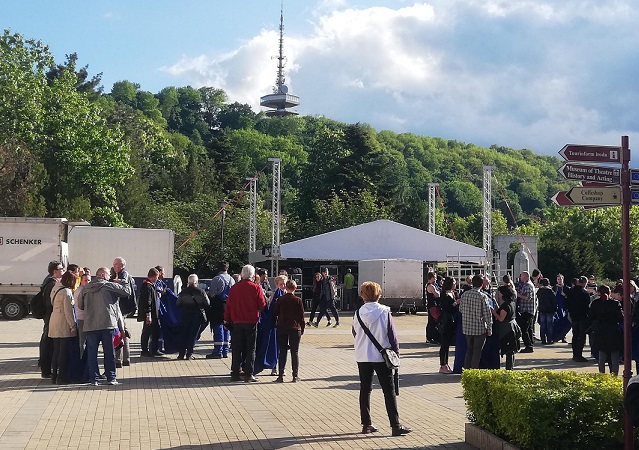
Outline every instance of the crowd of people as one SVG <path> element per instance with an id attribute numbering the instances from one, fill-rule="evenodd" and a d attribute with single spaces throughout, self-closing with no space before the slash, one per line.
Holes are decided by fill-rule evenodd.
<path id="1" fill-rule="evenodd" d="M 621 304 L 623 287 L 620 279 L 613 288 L 605 284 L 597 285 L 595 276 L 574 278 L 569 286 L 565 284 L 563 275 L 557 275 L 555 286 L 536 269 L 530 275 L 527 271 L 522 272 L 514 284 L 509 274 L 504 276 L 499 287 L 494 291 L 488 279 L 480 274 L 468 278 L 465 285 L 458 290 L 454 279 L 448 277 L 444 279 L 431 272 L 427 276 L 425 291 L 429 316 L 426 331 L 426 341 L 440 346 L 440 374 L 453 373 L 448 360 L 449 349 L 456 335 L 463 335 L 466 348 L 456 347 L 456 354 L 464 353 L 463 368 L 479 368 L 482 363 L 482 353 L 487 340 L 495 333 L 498 341 L 499 354 L 505 358 L 506 370 L 513 370 L 516 353 L 533 353 L 536 341 L 543 345 L 552 345 L 558 342 L 566 343 L 566 335 L 572 328 L 572 361 L 585 364 L 588 360 L 583 351 L 589 336 L 591 356 L 598 362 L 599 372 L 605 373 L 607 364 L 610 372 L 617 377 L 623 348 L 623 322 L 624 312 Z M 636 283 L 631 279 L 631 299 L 633 323 L 633 335 L 639 334 L 639 308 L 635 307 L 639 298 Z M 535 325 L 539 324 L 539 340 L 535 335 Z M 485 362 L 484 367 L 491 365 Z"/>
<path id="2" fill-rule="evenodd" d="M 130 335 L 126 323 L 127 318 L 135 317 L 143 325 L 140 339 L 141 357 L 154 358 L 163 356 L 160 303 L 167 290 L 162 266 L 150 268 L 138 291 L 134 280 L 126 270 L 126 259 L 117 257 L 111 268 L 99 267 L 93 276 L 89 268 L 71 264 L 65 268 L 59 261 L 51 261 L 40 291 L 48 301 L 40 347 L 40 365 L 42 377 L 51 379 L 54 384 L 80 383 L 118 385 L 117 369 L 131 364 Z M 239 275 L 228 275 L 228 262 L 222 262 L 208 290 L 201 289 L 197 275 L 189 274 L 187 286 L 179 292 L 174 305 L 181 311 L 177 360 L 193 360 L 194 347 L 202 331 L 209 327 L 213 336 L 213 351 L 205 357 L 212 359 L 226 358 L 231 354 L 231 381 L 257 382 L 256 374 L 269 368 L 276 383 L 284 383 L 289 352 L 291 367 L 291 382 L 299 382 L 299 350 L 301 339 L 307 326 L 317 327 L 323 316 L 327 317 L 327 325 L 339 326 L 339 314 L 335 306 L 336 286 L 326 267 L 316 274 L 311 317 L 307 323 L 302 299 L 295 295 L 298 284 L 283 271 L 274 279 L 274 290 L 269 286 L 267 270 L 245 265 Z M 393 366 L 389 366 L 373 341 L 399 356 L 399 346 L 389 307 L 378 304 L 382 289 L 377 283 L 367 282 L 361 288 L 359 300 L 351 299 L 353 306 L 359 301 L 358 320 L 353 320 L 355 355 L 360 377 L 360 408 L 363 434 L 379 431 L 371 421 L 370 402 L 373 374 L 376 373 L 382 387 L 392 434 L 397 437 L 412 431 L 400 423 L 396 395 L 398 373 Z M 99 344 L 102 348 L 104 372 L 99 369 L 98 358 Z M 318 307 L 320 312 L 315 323 L 312 319 Z"/>

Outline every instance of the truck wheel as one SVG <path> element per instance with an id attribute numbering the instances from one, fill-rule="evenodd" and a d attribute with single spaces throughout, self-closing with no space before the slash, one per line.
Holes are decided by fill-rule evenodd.
<path id="1" fill-rule="evenodd" d="M 22 319 L 25 315 L 26 309 L 24 305 L 20 300 L 12 299 L 7 299 L 2 305 L 2 313 L 4 318 L 8 320 L 18 320 Z"/>

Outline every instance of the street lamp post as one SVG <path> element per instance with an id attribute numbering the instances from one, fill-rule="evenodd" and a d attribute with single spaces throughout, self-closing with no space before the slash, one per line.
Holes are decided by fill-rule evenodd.
<path id="1" fill-rule="evenodd" d="M 225 257 L 224 238 L 224 226 L 226 213 L 226 209 L 225 209 L 228 203 L 228 202 L 224 201 L 220 201 L 220 205 L 223 209 L 222 210 L 222 214 L 221 235 L 221 249 L 222 259 L 226 258 Z"/>

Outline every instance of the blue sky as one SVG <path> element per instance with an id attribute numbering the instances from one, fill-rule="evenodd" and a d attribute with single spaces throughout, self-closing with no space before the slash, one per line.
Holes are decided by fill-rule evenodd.
<path id="1" fill-rule="evenodd" d="M 291 92 L 301 97 L 300 114 L 323 115 L 346 123 L 367 122 L 376 128 L 441 137 L 488 146 L 494 144 L 554 155 L 566 143 L 617 145 L 622 134 L 630 135 L 631 148 L 639 135 L 639 4 L 634 0 L 438 0 L 427 2 L 401 0 L 286 0 L 284 4 L 288 85 Z M 259 111 L 259 96 L 270 92 L 275 76 L 280 0 L 204 1 L 58 1 L 2 0 L 0 4 L 0 26 L 47 43 L 59 62 L 66 53 L 78 52 L 80 65 L 88 64 L 90 73 L 103 72 L 103 84 L 107 93 L 115 81 L 126 79 L 140 84 L 143 89 L 155 93 L 167 86 L 212 86 L 226 90 L 230 100 L 250 104 Z"/>

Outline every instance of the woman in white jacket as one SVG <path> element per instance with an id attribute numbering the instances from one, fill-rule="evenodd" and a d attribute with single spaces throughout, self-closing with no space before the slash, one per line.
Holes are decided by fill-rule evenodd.
<path id="1" fill-rule="evenodd" d="M 355 355 L 359 370 L 360 386 L 360 411 L 362 427 L 362 433 L 366 434 L 379 431 L 372 423 L 370 415 L 370 397 L 372 389 L 373 373 L 376 373 L 384 395 L 387 412 L 392 430 L 392 436 L 405 435 L 413 430 L 400 424 L 393 375 L 393 371 L 387 367 L 381 354 L 364 331 L 357 316 L 357 311 L 354 317 L 352 330 L 355 340 Z M 382 293 L 380 285 L 374 282 L 367 281 L 362 284 L 360 291 L 364 304 L 357 310 L 362 321 L 383 348 L 391 348 L 399 355 L 399 345 L 389 307 L 377 303 Z"/>

